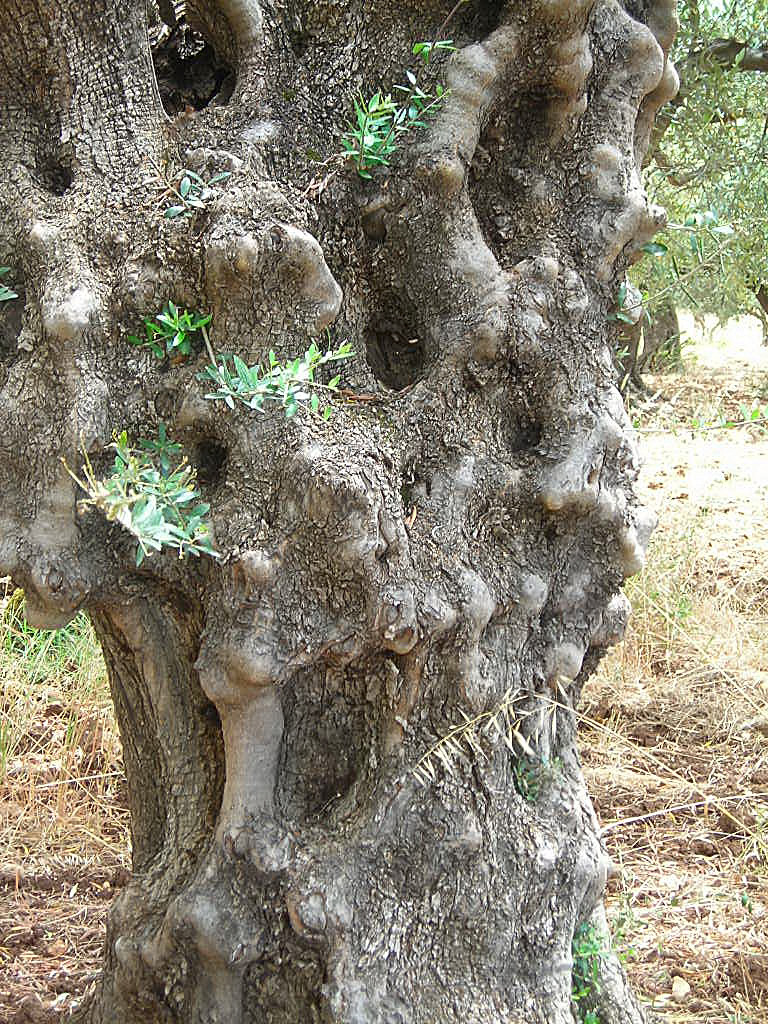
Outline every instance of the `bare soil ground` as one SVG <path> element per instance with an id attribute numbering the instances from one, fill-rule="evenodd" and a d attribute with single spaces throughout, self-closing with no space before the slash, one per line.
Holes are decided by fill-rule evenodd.
<path id="1" fill-rule="evenodd" d="M 661 517 L 644 572 L 626 587 L 635 610 L 625 643 L 610 654 L 584 691 L 581 756 L 617 873 L 610 883 L 609 916 L 614 922 L 614 945 L 629 951 L 626 966 L 637 992 L 662 1021 L 719 1024 L 764 1024 L 768 1019 L 768 516 L 768 426 L 690 430 L 692 422 L 708 428 L 723 421 L 741 421 L 754 403 L 768 408 L 768 349 L 762 346 L 758 322 L 744 319 L 685 348 L 681 370 L 647 378 L 651 395 L 632 399 L 632 415 L 640 424 L 645 464 L 641 479 L 642 497 Z"/>
<path id="2" fill-rule="evenodd" d="M 39 1024 L 65 1019 L 96 979 L 104 937 L 105 917 L 112 897 L 129 876 L 129 838 L 120 745 L 106 683 L 103 663 L 87 621 L 83 617 L 62 633 L 38 633 L 24 626 L 20 595 L 5 595 L 0 584 L 2 615 L 0 619 L 0 1023 Z"/>
<path id="3" fill-rule="evenodd" d="M 757 322 L 742 321 L 685 349 L 683 368 L 648 378 L 650 392 L 631 401 L 646 460 L 641 483 L 643 498 L 661 515 L 645 571 L 627 586 L 635 612 L 626 643 L 610 655 L 585 690 L 581 728 L 585 771 L 617 870 L 610 883 L 609 910 L 615 947 L 627 954 L 626 967 L 641 998 L 664 1024 L 765 1024 L 768 1017 L 768 442 L 764 426 L 691 430 L 745 418 L 743 407 L 768 406 L 768 349 L 761 345 Z M 129 838 L 120 749 L 101 662 L 85 620 L 61 634 L 36 634 L 24 627 L 19 599 L 0 588 L 0 1023 L 61 1022 L 97 979 L 108 904 L 129 875 Z"/>

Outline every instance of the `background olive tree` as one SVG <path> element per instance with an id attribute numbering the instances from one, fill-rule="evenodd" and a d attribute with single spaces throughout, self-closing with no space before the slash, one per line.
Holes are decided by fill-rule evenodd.
<path id="1" fill-rule="evenodd" d="M 614 309 L 625 273 L 666 220 L 642 189 L 640 170 L 656 111 L 678 87 L 668 54 L 677 24 L 673 0 L 513 0 L 489 3 L 221 0 L 173 5 L 150 11 L 153 37 L 178 40 L 153 66 L 145 0 L 10 0 L 0 21 L 0 263 L 10 268 L 0 344 L 0 571 L 24 589 L 30 623 L 52 629 L 87 609 L 102 645 L 123 743 L 131 819 L 133 876 L 113 903 L 99 988 L 81 1016 L 93 1024 L 437 1024 L 568 1024 L 574 1019 L 630 1024 L 643 1020 L 608 941 L 602 893 L 611 867 L 586 790 L 577 749 L 577 708 L 583 684 L 627 622 L 623 580 L 640 570 L 654 518 L 635 498 L 639 456 L 613 373 Z M 192 84 L 177 81 L 177 58 L 196 62 Z"/>
<path id="2" fill-rule="evenodd" d="M 748 4 L 702 0 L 686 0 L 679 5 L 680 25 L 673 54 L 682 85 L 677 95 L 659 113 L 646 161 L 644 180 L 650 195 L 668 210 L 670 225 L 648 248 L 647 255 L 630 276 L 642 295 L 645 312 L 643 346 L 633 359 L 633 339 L 629 338 L 630 355 L 624 359 L 624 371 L 638 373 L 658 352 L 660 359 L 674 358 L 679 351 L 679 327 L 675 309 L 686 308 L 701 316 L 713 315 L 722 321 L 748 311 L 768 325 L 768 213 L 765 200 L 768 186 L 768 6 L 761 0 Z M 630 292 L 616 307 L 630 321 L 637 320 L 636 296 Z"/>

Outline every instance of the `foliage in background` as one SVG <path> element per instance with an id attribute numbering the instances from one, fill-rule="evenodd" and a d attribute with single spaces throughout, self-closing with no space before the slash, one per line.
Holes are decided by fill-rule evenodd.
<path id="1" fill-rule="evenodd" d="M 685 0 L 679 5 L 680 27 L 673 54 L 682 81 L 678 97 L 661 110 L 652 141 L 645 178 L 650 200 L 667 208 L 670 224 L 646 257 L 629 275 L 643 294 L 651 319 L 668 306 L 689 308 L 697 314 L 714 314 L 721 320 L 750 311 L 768 324 L 768 293 L 759 291 L 764 282 L 768 288 L 768 209 L 765 198 L 768 193 L 768 74 L 768 1 L 758 0 L 748 4 L 725 3 L 714 0 Z"/>
<path id="2" fill-rule="evenodd" d="M 0 580 L 0 787 L 11 786 L 23 775 L 25 765 L 18 760 L 35 748 L 31 741 L 34 730 L 54 726 L 50 716 L 43 714 L 35 701 L 41 691 L 57 687 L 62 681 L 77 678 L 80 685 L 75 707 L 61 708 L 62 720 L 59 730 L 62 748 L 72 744 L 77 732 L 77 724 L 89 715 L 78 714 L 84 704 L 93 705 L 97 689 L 105 692 L 104 664 L 88 618 L 82 612 L 63 630 L 37 630 L 25 620 L 23 592 L 13 588 L 9 581 Z M 27 779 L 21 803 L 33 798 L 33 788 Z M 59 756 L 58 765 L 65 759 Z"/>
<path id="3" fill-rule="evenodd" d="M 24 614 L 24 599 L 22 590 L 11 591 L 8 597 L 0 599 L 0 655 L 4 664 L 14 662 L 16 675 L 23 671 L 23 679 L 31 685 L 55 680 L 62 674 L 90 666 L 93 659 L 99 656 L 98 647 L 89 621 L 85 613 L 79 613 L 64 630 L 38 630 L 27 624 Z M 3 584 L 0 580 L 0 596 L 3 592 Z"/>
<path id="4" fill-rule="evenodd" d="M 140 566 L 146 556 L 165 547 L 177 550 L 180 557 L 205 554 L 216 558 L 208 519 L 210 505 L 200 501 L 201 495 L 196 483 L 196 470 L 180 455 L 181 446 L 168 440 L 162 423 L 156 440 L 139 440 L 139 448 L 130 447 L 125 430 L 119 435 L 111 446 L 116 452 L 112 474 L 103 480 L 97 479 L 89 459 L 85 457 L 82 480 L 69 471 L 88 496 L 85 502 L 99 509 L 109 521 L 116 521 L 137 538 L 136 565 Z"/>

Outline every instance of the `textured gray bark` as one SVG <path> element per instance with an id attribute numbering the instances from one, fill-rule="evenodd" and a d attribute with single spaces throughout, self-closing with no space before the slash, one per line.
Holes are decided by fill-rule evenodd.
<path id="1" fill-rule="evenodd" d="M 321 1022 L 340 1024 L 564 1024 L 571 1019 L 571 940 L 580 922 L 603 922 L 602 895 L 608 864 L 578 765 L 574 712 L 583 680 L 625 625 L 624 579 L 639 569 L 653 519 L 635 502 L 636 444 L 613 383 L 611 313 L 625 268 L 664 220 L 647 205 L 637 173 L 656 110 L 676 87 L 666 56 L 675 28 L 671 0 L 465 4 L 450 26 L 460 50 L 432 70 L 451 90 L 438 117 L 368 184 L 334 162 L 319 167 L 312 154 L 333 158 L 356 91 L 399 81 L 414 40 L 430 38 L 449 10 L 444 4 L 229 0 L 188 4 L 188 15 L 236 75 L 231 100 L 168 122 L 155 87 L 142 0 L 8 0 L 0 24 L 0 263 L 12 265 L 21 300 L 1 313 L 0 568 L 26 590 L 29 619 L 50 628 L 87 608 L 104 647 L 125 749 L 133 823 L 134 876 L 111 910 L 101 988 L 83 1016 L 93 1024 Z M 357 349 L 344 384 L 374 401 L 340 403 L 329 426 L 312 417 L 222 411 L 202 398 L 203 353 L 183 365 L 162 366 L 124 340 L 168 300 L 213 314 L 212 344 L 254 363 L 273 347 L 281 358 L 300 353 L 327 326 Z M 161 418 L 201 470 L 222 562 L 157 555 L 135 570 L 132 538 L 91 511 L 78 513 L 76 488 L 59 461 L 78 466 L 82 445 L 102 469 L 113 430 L 150 438 Z M 146 169 L 167 156 L 202 173 L 234 171 L 219 199 L 192 219 L 165 221 Z M 614 959 L 606 958 L 597 1007 L 605 1024 L 642 1020 Z M 551 765 L 535 803 L 515 790 L 527 747 Z M 423 756 L 465 719 L 478 721 L 427 760 Z M 413 771 L 418 763 L 434 776 L 427 785 Z"/>

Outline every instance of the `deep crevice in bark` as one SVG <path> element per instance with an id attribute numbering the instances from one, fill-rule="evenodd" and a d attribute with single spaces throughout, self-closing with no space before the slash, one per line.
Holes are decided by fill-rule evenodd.
<path id="1" fill-rule="evenodd" d="M 41 153 L 35 165 L 35 177 L 41 187 L 52 195 L 59 197 L 64 196 L 74 183 L 75 177 L 73 162 L 73 154 L 67 152 L 65 148 L 61 148 L 57 151 Z"/>
<path id="2" fill-rule="evenodd" d="M 399 391 L 413 384 L 423 377 L 426 372 L 426 346 L 417 325 L 417 318 L 410 302 L 406 297 L 391 291 L 383 296 L 379 303 L 379 313 L 371 318 L 365 334 L 366 360 L 375 378 L 388 389 Z"/>
<path id="3" fill-rule="evenodd" d="M 383 329 L 366 331 L 366 358 L 375 378 L 388 389 L 399 391 L 413 384 L 423 376 L 425 359 L 424 344 L 418 337 L 405 338 L 404 335 L 412 332 L 390 329 Z"/>
<path id="4" fill-rule="evenodd" d="M 217 440 L 210 438 L 203 438 L 194 445 L 191 460 L 193 465 L 197 468 L 198 480 L 202 487 L 209 492 L 216 492 L 223 484 L 227 468 L 228 448 Z"/>
<path id="5" fill-rule="evenodd" d="M 226 105 L 232 97 L 236 83 L 235 72 L 221 60 L 210 43 L 188 25 L 183 14 L 172 27 L 165 26 L 154 34 L 152 54 L 159 92 L 164 110 L 172 118 L 183 113 L 205 109 L 211 103 Z"/>
<path id="6" fill-rule="evenodd" d="M 485 38 L 493 32 L 499 25 L 508 0 L 489 0 L 478 5 L 477 9 L 473 11 L 473 5 L 467 5 L 466 20 L 468 24 L 469 36 L 476 40 Z M 462 24 L 462 13 L 460 9 L 459 20 L 455 23 L 458 28 L 465 28 Z M 448 25 L 449 34 L 453 34 L 454 30 L 453 25 Z"/>
<path id="7" fill-rule="evenodd" d="M 286 710 L 285 735 L 275 797 L 282 814 L 298 829 L 321 820 L 331 823 L 366 766 L 366 751 L 377 744 L 376 729 L 366 718 L 364 694 L 355 692 L 356 676 L 363 677 L 365 669 L 341 671 L 329 680 L 307 673 L 298 676 L 293 688 L 291 707 Z M 298 752 L 298 757 L 288 759 L 288 750 Z M 327 692 L 324 701 L 319 699 L 323 689 Z"/>

